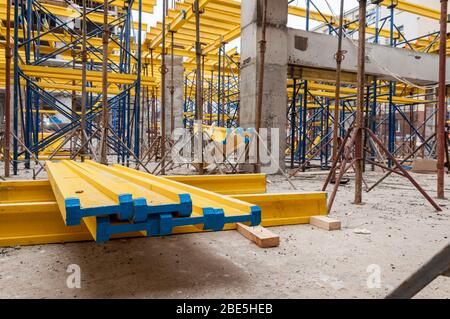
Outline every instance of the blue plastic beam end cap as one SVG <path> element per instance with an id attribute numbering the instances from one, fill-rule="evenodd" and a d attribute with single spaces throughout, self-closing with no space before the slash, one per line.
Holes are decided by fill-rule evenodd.
<path id="1" fill-rule="evenodd" d="M 110 221 L 109 217 L 99 216 L 101 217 L 96 217 L 96 243 L 102 243 L 108 241 L 110 237 L 109 233 Z"/>
<path id="2" fill-rule="evenodd" d="M 122 194 L 118 196 L 119 206 L 120 206 L 119 213 L 119 219 L 122 220 L 132 220 L 134 216 L 134 205 L 133 201 L 132 196 L 131 194 Z"/>
<path id="3" fill-rule="evenodd" d="M 147 220 L 148 214 L 147 207 L 147 202 L 145 198 L 138 198 L 133 201 L 134 210 L 133 217 L 132 221 L 137 223 L 144 222 Z"/>
<path id="4" fill-rule="evenodd" d="M 146 232 L 146 236 L 150 237 L 151 236 L 156 236 L 160 234 L 160 219 L 158 215 L 150 215 L 149 217 L 148 215 L 148 220 L 146 222 L 146 226 L 145 228 Z"/>
<path id="5" fill-rule="evenodd" d="M 179 216 L 182 217 L 190 217 L 192 213 L 192 201 L 190 195 L 191 194 L 179 194 L 179 202 L 181 207 L 180 208 L 178 212 Z"/>
<path id="6" fill-rule="evenodd" d="M 66 221 L 65 219 L 66 226 L 72 226 L 79 225 L 81 222 L 81 211 L 80 200 L 77 198 L 66 198 L 65 201 Z"/>
<path id="7" fill-rule="evenodd" d="M 224 213 L 223 209 L 204 208 L 203 211 L 203 215 L 205 219 L 204 226 L 204 230 L 208 230 L 219 231 L 223 229 L 225 224 L 225 220 Z"/>
<path id="8" fill-rule="evenodd" d="M 163 236 L 168 235 L 172 233 L 173 225 L 172 221 L 173 217 L 172 214 L 168 213 L 164 213 L 159 215 L 159 235 Z"/>
<path id="9" fill-rule="evenodd" d="M 260 224 L 261 222 L 261 208 L 258 206 L 251 206 L 251 219 L 250 217 L 251 226 L 256 226 Z"/>

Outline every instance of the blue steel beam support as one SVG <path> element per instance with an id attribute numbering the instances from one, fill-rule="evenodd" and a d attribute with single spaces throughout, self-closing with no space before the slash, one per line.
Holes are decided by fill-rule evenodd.
<path id="1" fill-rule="evenodd" d="M 395 93 L 395 83 L 391 81 L 389 83 L 389 110 L 388 133 L 388 149 L 390 153 L 393 153 L 395 149 L 396 122 L 395 115 L 395 109 L 393 101 L 393 97 Z M 394 6 L 390 6 L 390 46 L 393 47 L 395 46 L 393 34 L 394 30 Z M 392 165 L 392 161 L 390 160 L 388 161 L 389 167 L 393 166 Z"/>
<path id="2" fill-rule="evenodd" d="M 141 73 L 142 69 L 141 58 L 141 50 L 142 44 L 141 46 L 142 28 L 142 0 L 138 0 L 138 9 L 139 7 L 138 14 L 138 37 L 137 43 L 138 47 L 137 54 L 137 77 L 135 87 L 135 102 L 134 104 L 135 112 L 134 143 L 134 152 L 137 157 L 139 157 L 140 151 L 140 109 L 141 105 L 140 104 L 141 100 L 140 96 L 141 88 Z"/>

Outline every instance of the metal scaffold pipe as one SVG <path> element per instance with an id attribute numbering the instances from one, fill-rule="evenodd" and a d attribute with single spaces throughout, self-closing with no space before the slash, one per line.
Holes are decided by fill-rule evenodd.
<path id="1" fill-rule="evenodd" d="M 447 14 L 448 8 L 448 0 L 441 0 L 440 36 L 439 59 L 439 77 L 438 100 L 437 136 L 437 167 L 438 171 L 437 176 L 437 197 L 441 199 L 445 197 L 444 185 L 445 167 L 445 149 L 446 145 L 445 128 L 446 113 L 447 109 L 446 100 L 446 76 L 447 32 L 447 24 L 448 18 Z"/>
<path id="2" fill-rule="evenodd" d="M 342 62 L 344 58 L 344 52 L 342 51 L 343 29 L 344 2 L 344 0 L 341 0 L 340 7 L 339 27 L 338 40 L 338 49 L 335 57 L 336 61 L 336 80 L 335 99 L 334 120 L 333 139 L 333 143 L 332 156 L 333 160 L 336 160 L 338 151 L 338 143 L 339 121 L 339 113 L 340 99 L 341 77 L 341 72 Z"/>
<path id="3" fill-rule="evenodd" d="M 267 0 L 264 0 L 263 5 L 262 26 L 261 39 L 259 42 L 259 51 L 258 74 L 258 81 L 256 101 L 256 131 L 258 136 L 256 140 L 257 146 L 257 156 L 255 168 L 255 173 L 260 172 L 260 155 L 259 138 L 259 134 L 261 126 L 262 102 L 263 98 L 265 62 L 266 42 L 267 6 Z"/>
<path id="4" fill-rule="evenodd" d="M 199 174 L 204 174 L 203 161 L 203 133 L 202 126 L 203 112 L 202 89 L 202 69 L 201 67 L 202 51 L 200 39 L 200 17 L 199 0 L 195 0 L 195 10 L 196 32 L 196 82 L 195 105 L 196 105 L 195 112 L 195 119 L 199 128 L 198 140 L 199 146 L 199 150 L 201 150 L 199 167 Z"/>
<path id="5" fill-rule="evenodd" d="M 358 56 L 357 83 L 357 98 L 356 105 L 357 109 L 356 113 L 355 130 L 356 137 L 355 142 L 355 196 L 354 203 L 359 205 L 362 201 L 363 157 L 363 141 L 364 119 L 364 97 L 365 89 L 364 91 L 365 79 L 365 50 L 366 18 L 367 0 L 359 0 L 359 33 Z"/>
<path id="6" fill-rule="evenodd" d="M 169 91 L 170 89 L 170 126 L 171 134 L 173 131 L 175 126 L 174 121 L 175 121 L 174 116 L 174 89 L 175 91 L 174 84 L 174 31 L 170 31 L 171 37 L 171 66 L 170 79 L 171 77 Z"/>
<path id="7" fill-rule="evenodd" d="M 11 115 L 11 82 L 10 78 L 11 68 L 12 48 L 11 39 L 11 0 L 7 0 L 7 10 L 6 14 L 7 18 L 6 25 L 6 35 L 5 58 L 5 104 L 5 122 L 4 145 L 4 171 L 5 177 L 10 177 L 10 147 Z"/>
<path id="8" fill-rule="evenodd" d="M 86 128 L 86 113 L 87 91 L 87 83 L 86 79 L 87 65 L 87 57 L 86 36 L 87 32 L 86 13 L 86 0 L 83 0 L 82 5 L 83 5 L 82 34 L 82 76 L 81 74 L 82 80 L 81 105 L 81 144 L 83 146 L 80 152 L 81 154 L 81 161 L 84 161 L 85 157 L 85 148 L 84 146 L 86 142 L 85 132 Z"/>
<path id="9" fill-rule="evenodd" d="M 164 175 L 165 173 L 165 148 L 166 132 L 165 134 L 166 126 L 165 119 L 166 105 L 166 101 L 165 97 L 166 91 L 166 61 L 165 57 L 166 53 L 166 18 L 167 4 L 167 0 L 163 0 L 162 21 L 162 44 L 161 67 L 160 71 L 161 75 L 161 108 L 160 112 L 161 130 L 161 174 Z"/>
<path id="10" fill-rule="evenodd" d="M 108 126 L 108 69 L 108 42 L 109 37 L 108 16 L 108 0 L 104 0 L 103 7 L 103 34 L 102 41 L 103 45 L 102 68 L 102 131 L 100 147 L 101 148 L 100 153 L 101 151 L 100 162 L 103 164 L 107 164 L 108 160 L 107 158 L 108 148 L 107 144 Z"/>

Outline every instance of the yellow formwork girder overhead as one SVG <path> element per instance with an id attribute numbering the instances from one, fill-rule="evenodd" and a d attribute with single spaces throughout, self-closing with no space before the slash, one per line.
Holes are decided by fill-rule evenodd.
<path id="1" fill-rule="evenodd" d="M 310 10 L 309 15 L 310 19 L 314 20 L 319 22 L 328 23 L 335 27 L 339 27 L 339 17 L 335 17 L 331 15 L 322 13 L 312 10 Z M 289 6 L 288 13 L 295 16 L 300 17 L 306 18 L 308 14 L 306 9 L 295 6 Z M 379 36 L 387 38 L 391 37 L 390 36 L 390 31 L 382 29 L 378 30 L 372 27 L 366 27 L 366 32 L 370 34 L 375 35 L 378 31 Z M 359 23 L 349 23 L 352 21 L 344 21 L 348 30 L 359 30 Z M 394 31 L 394 38 L 398 38 L 399 36 L 398 32 Z"/>
<path id="2" fill-rule="evenodd" d="M 81 10 L 78 10 L 73 7 L 69 6 L 64 6 L 46 3 L 41 3 L 41 6 L 53 14 L 63 17 L 68 18 L 81 18 L 82 14 Z M 88 13 L 86 16 L 90 21 L 97 23 L 102 24 L 104 20 L 103 13 L 93 12 Z M 6 19 L 6 0 L 0 0 L 0 19 Z M 108 23 L 113 24 L 119 17 L 109 14 L 108 17 Z M 143 22 L 141 27 L 143 31 L 147 30 L 148 25 Z M 11 10 L 11 21 L 14 21 L 14 10 Z M 138 22 L 134 22 L 134 28 L 138 30 Z M 37 10 L 41 10 L 38 7 Z M 66 4 L 65 2 L 61 4 Z M 150 9 L 150 7 L 147 8 Z M 21 10 L 21 8 L 18 9 Z"/>
<path id="3" fill-rule="evenodd" d="M 398 10 L 407 12 L 421 16 L 436 20 L 440 20 L 440 14 L 439 10 L 432 9 L 426 6 L 415 4 L 408 1 L 402 0 L 385 0 L 381 2 L 381 5 L 388 7 L 392 5 Z"/>
<path id="4" fill-rule="evenodd" d="M 44 66 L 22 65 L 20 67 L 27 76 L 38 78 L 44 78 L 59 79 L 77 81 L 82 81 L 82 70 Z M 108 75 L 108 83 L 119 84 L 123 85 L 136 83 L 137 75 L 133 74 L 124 74 L 109 72 Z M 102 71 L 86 71 L 86 78 L 88 82 L 101 83 L 102 81 Z M 150 86 L 154 84 L 154 78 L 147 76 L 141 76 L 141 84 L 145 86 Z"/>

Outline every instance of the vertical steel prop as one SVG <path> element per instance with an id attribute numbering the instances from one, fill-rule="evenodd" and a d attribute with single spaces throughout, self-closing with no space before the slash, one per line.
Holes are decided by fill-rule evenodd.
<path id="1" fill-rule="evenodd" d="M 200 175 L 204 175 L 203 160 L 203 131 L 202 127 L 203 113 L 202 88 L 202 71 L 201 63 L 202 55 L 202 51 L 200 39 L 200 17 L 199 0 L 195 0 L 195 6 L 196 28 L 196 81 L 195 104 L 196 105 L 195 112 L 195 118 L 197 125 L 199 125 L 198 135 L 197 137 L 198 139 L 200 155 L 198 169 Z"/>
<path id="2" fill-rule="evenodd" d="M 107 155 L 108 151 L 107 141 L 109 121 L 108 114 L 108 47 L 109 37 L 108 14 L 108 7 L 109 3 L 108 0 L 104 0 L 103 5 L 103 31 L 102 42 L 103 46 L 102 67 L 102 130 L 100 146 L 100 161 L 103 165 L 108 163 Z"/>
<path id="3" fill-rule="evenodd" d="M 10 80 L 11 72 L 12 44 L 11 41 L 11 0 L 7 0 L 7 9 L 6 16 L 7 14 L 6 25 L 6 35 L 5 58 L 6 63 L 5 68 L 5 122 L 4 145 L 4 152 L 3 156 L 4 160 L 4 171 L 5 177 L 10 177 L 10 154 L 11 122 L 11 78 Z"/>
<path id="4" fill-rule="evenodd" d="M 80 151 L 81 161 L 84 161 L 85 157 L 85 149 L 86 137 L 85 133 L 86 127 L 86 113 L 87 91 L 87 84 L 86 80 L 87 68 L 87 58 L 86 37 L 87 33 L 86 10 L 86 0 L 83 0 L 82 5 L 83 6 L 82 10 L 83 14 L 82 25 L 82 53 L 81 51 L 82 59 L 82 81 L 81 104 L 81 121 L 80 125 L 81 133 L 81 145 L 83 145 Z"/>
<path id="5" fill-rule="evenodd" d="M 160 71 L 161 75 L 161 108 L 160 112 L 161 134 L 161 145 L 160 143 L 161 149 L 161 174 L 165 176 L 165 150 L 166 132 L 165 134 L 166 126 L 165 120 L 166 104 L 165 94 L 166 90 L 166 58 L 165 60 L 166 52 L 166 18 L 167 4 L 167 0 L 163 0 L 162 21 L 162 44 L 161 67 Z"/>
<path id="6" fill-rule="evenodd" d="M 356 134 L 355 145 L 355 194 L 354 203 L 358 204 L 362 203 L 362 191 L 363 157 L 363 141 L 364 119 L 364 95 L 365 91 L 364 87 L 365 83 L 365 44 L 366 18 L 367 0 L 359 0 L 359 28 L 358 57 L 357 80 L 357 100 L 356 120 L 355 124 L 356 129 L 354 134 Z"/>
<path id="7" fill-rule="evenodd" d="M 446 100 L 446 59 L 447 47 L 446 49 L 447 41 L 447 24 L 448 18 L 447 14 L 448 6 L 448 0 L 441 0 L 440 36 L 439 59 L 439 77 L 438 100 L 437 136 L 437 197 L 441 199 L 445 197 L 444 185 L 445 167 L 445 150 L 446 144 L 445 129 L 446 113 L 447 109 Z"/>
<path id="8" fill-rule="evenodd" d="M 337 52 L 335 56 L 336 62 L 336 79 L 335 100 L 334 119 L 333 140 L 332 145 L 333 143 L 332 156 L 333 160 L 337 158 L 338 148 L 339 117 L 340 99 L 341 76 L 341 72 L 342 62 L 344 59 L 344 53 L 342 50 L 343 30 L 344 8 L 344 0 L 341 0 L 340 7 L 339 27 L 338 40 L 338 48 Z"/>
<path id="9" fill-rule="evenodd" d="M 256 164 L 254 168 L 255 173 L 259 173 L 261 168 L 260 159 L 259 135 L 261 126 L 262 102 L 263 98 L 264 78 L 265 63 L 266 41 L 267 7 L 267 0 L 263 0 L 263 5 L 262 26 L 261 39 L 259 42 L 259 51 L 258 74 L 258 81 L 256 101 L 256 128 L 257 135 L 256 139 L 257 147 L 257 155 Z"/>

